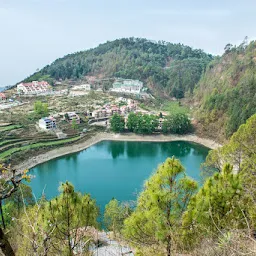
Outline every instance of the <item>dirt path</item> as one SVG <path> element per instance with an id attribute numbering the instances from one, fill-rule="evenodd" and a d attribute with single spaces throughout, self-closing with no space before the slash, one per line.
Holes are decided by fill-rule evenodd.
<path id="1" fill-rule="evenodd" d="M 23 171 L 21 170 L 29 169 L 39 164 L 61 156 L 81 151 L 99 142 L 108 140 L 117 141 L 145 141 L 160 142 L 181 141 L 185 141 L 194 142 L 205 146 L 211 149 L 215 149 L 221 146 L 221 145 L 211 140 L 199 137 L 195 135 L 181 135 L 183 136 L 175 135 L 147 135 L 125 134 L 100 133 L 99 133 L 95 136 L 79 144 L 66 146 L 55 149 L 50 151 L 28 159 L 28 160 L 14 167 L 18 172 Z"/>

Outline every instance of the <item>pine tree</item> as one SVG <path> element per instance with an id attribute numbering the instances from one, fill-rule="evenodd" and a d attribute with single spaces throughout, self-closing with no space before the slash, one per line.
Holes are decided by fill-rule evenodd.
<path id="1" fill-rule="evenodd" d="M 203 186 L 195 196 L 190 201 L 186 211 L 183 216 L 183 222 L 184 238 L 188 245 L 197 244 L 195 243 L 206 237 L 217 237 L 223 231 L 245 227 L 246 223 L 243 216 L 248 215 L 248 212 L 250 199 L 245 196 L 242 184 L 241 175 L 234 173 L 232 166 L 227 164 L 220 173 L 215 173 L 213 177 L 207 179 Z"/>
<path id="2" fill-rule="evenodd" d="M 164 163 L 160 165 L 153 176 L 145 183 L 144 191 L 139 195 L 137 208 L 125 222 L 123 233 L 126 238 L 131 241 L 138 247 L 150 246 L 154 245 L 159 246 L 164 244 L 166 251 L 166 255 L 171 255 L 171 251 L 175 246 L 179 229 L 181 224 L 181 217 L 191 197 L 197 188 L 197 185 L 195 181 L 185 176 L 184 169 L 181 164 L 180 161 L 174 158 L 168 158 Z"/>
<path id="3" fill-rule="evenodd" d="M 98 215 L 99 211 L 95 201 L 87 194 L 83 195 L 77 192 L 75 192 L 74 187 L 71 183 L 67 182 L 61 184 L 60 188 L 61 194 L 57 197 L 49 202 L 47 207 L 48 215 L 48 219 L 51 225 L 55 227 L 53 234 L 53 239 L 56 239 L 61 246 L 57 246 L 55 249 L 59 254 L 61 252 L 68 255 L 74 255 L 74 250 L 78 250 L 78 248 L 83 251 L 87 249 L 88 245 L 85 240 L 87 239 L 85 233 L 83 236 L 81 228 L 85 231 L 90 226 L 97 226 L 97 222 L 96 219 Z"/>
<path id="4" fill-rule="evenodd" d="M 113 198 L 105 207 L 104 216 L 104 224 L 108 230 L 113 231 L 115 236 L 120 233 L 123 226 L 124 221 L 126 217 L 128 217 L 131 211 L 131 210 L 129 207 L 122 204 L 117 200 Z"/>

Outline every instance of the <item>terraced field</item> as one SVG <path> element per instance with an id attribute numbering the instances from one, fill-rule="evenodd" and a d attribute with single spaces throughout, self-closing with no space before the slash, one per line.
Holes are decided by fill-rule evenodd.
<path id="1" fill-rule="evenodd" d="M 23 145 L 27 143 L 24 141 L 12 144 L 13 147 L 10 148 L 2 151 L 1 148 L 0 149 L 1 153 L 0 154 L 0 161 L 3 162 L 9 157 L 13 154 L 18 152 L 28 150 L 35 149 L 39 148 L 46 147 L 56 146 L 69 143 L 74 142 L 80 139 L 80 136 L 75 136 L 77 137 L 67 138 L 69 139 L 56 140 L 41 142 L 26 142 L 30 144 L 26 145 Z M 20 146 L 16 146 L 18 143 L 19 145 Z M 20 145 L 22 142 L 23 146 L 21 145 Z"/>

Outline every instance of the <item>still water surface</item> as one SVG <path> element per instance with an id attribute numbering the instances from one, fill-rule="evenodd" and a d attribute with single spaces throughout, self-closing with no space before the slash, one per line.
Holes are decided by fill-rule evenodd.
<path id="1" fill-rule="evenodd" d="M 112 141 L 103 141 L 83 151 L 54 159 L 37 166 L 31 170 L 31 174 L 36 176 L 29 182 L 36 197 L 40 197 L 43 190 L 48 200 L 59 194 L 58 189 L 60 182 L 70 181 L 74 184 L 75 189 L 83 193 L 90 193 L 96 200 L 102 212 L 105 206 L 113 197 L 121 201 L 135 200 L 138 193 L 142 188 L 144 182 L 154 171 L 160 163 L 164 162 L 166 158 L 174 156 L 180 160 L 185 168 L 187 175 L 200 182 L 200 164 L 204 162 L 209 150 L 208 148 L 198 144 L 180 141 L 172 142 L 134 142 Z"/>

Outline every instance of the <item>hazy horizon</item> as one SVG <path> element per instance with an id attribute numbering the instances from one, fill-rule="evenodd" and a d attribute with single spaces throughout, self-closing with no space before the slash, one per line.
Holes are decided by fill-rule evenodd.
<path id="1" fill-rule="evenodd" d="M 97 0 L 93 2 L 85 0 L 25 0 L 21 1 L 15 0 L 0 0 L 0 33 L 1 37 L 0 44 L 0 87 L 17 83 L 37 70 L 68 54 L 96 47 L 100 44 L 120 38 L 134 37 L 145 38 L 156 41 L 162 40 L 173 43 L 181 43 L 194 48 L 199 48 L 214 55 L 222 54 L 226 43 L 240 44 L 246 35 L 251 40 L 255 39 L 255 30 L 254 25 L 256 21 L 256 1 L 248 0 L 238 3 L 230 0 L 209 2 L 201 0 L 194 2 L 187 0 L 180 1 L 164 0 L 157 2 L 152 0 L 128 1 L 108 0 L 110 1 Z"/>

